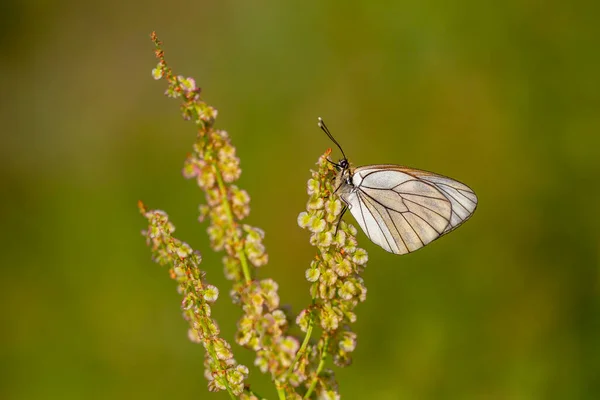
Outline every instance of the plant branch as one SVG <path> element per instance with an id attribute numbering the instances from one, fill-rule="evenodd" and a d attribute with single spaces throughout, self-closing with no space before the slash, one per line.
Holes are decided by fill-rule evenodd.
<path id="1" fill-rule="evenodd" d="M 324 341 L 323 348 L 321 354 L 320 360 L 316 371 L 308 390 L 305 395 L 303 399 L 309 399 L 316 386 L 318 382 L 318 378 L 324 367 L 327 355 L 327 350 L 329 342 L 329 337 L 326 337 Z"/>
<path id="2" fill-rule="evenodd" d="M 211 163 L 216 176 L 219 189 L 221 196 L 221 201 L 226 212 L 234 240 L 240 245 L 238 249 L 236 249 L 236 254 L 241 264 L 244 277 L 246 283 L 250 283 L 252 279 L 245 252 L 241 241 L 238 236 L 235 226 L 236 223 L 227 196 L 227 189 L 223 181 L 221 173 L 216 163 Z"/>

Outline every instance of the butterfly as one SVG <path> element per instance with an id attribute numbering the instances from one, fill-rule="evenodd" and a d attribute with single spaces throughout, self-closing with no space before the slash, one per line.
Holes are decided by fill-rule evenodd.
<path id="1" fill-rule="evenodd" d="M 348 208 L 370 240 L 389 252 L 400 255 L 409 253 L 419 249 L 455 229 L 471 217 L 477 206 L 478 199 L 473 190 L 466 185 L 448 177 L 430 172 L 397 165 L 368 165 L 355 168 L 351 167 L 342 149 L 320 117 L 318 125 L 341 151 L 343 158 L 337 163 L 330 161 L 338 171 L 335 181 L 335 194 L 346 204 L 340 218 Z"/>

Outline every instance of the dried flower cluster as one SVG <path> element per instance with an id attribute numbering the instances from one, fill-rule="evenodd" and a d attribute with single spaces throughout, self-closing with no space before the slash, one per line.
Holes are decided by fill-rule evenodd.
<path id="1" fill-rule="evenodd" d="M 240 161 L 226 131 L 212 128 L 218 111 L 201 100 L 200 91 L 193 79 L 175 75 L 167 65 L 157 37 L 153 34 L 158 65 L 153 71 L 154 78 L 167 80 L 166 95 L 180 100 L 183 119 L 195 122 L 197 134 L 192 153 L 186 159 L 182 174 L 189 179 L 194 179 L 205 195 L 206 203 L 199 206 L 199 221 L 210 221 L 207 230 L 212 249 L 225 252 L 223 263 L 225 276 L 233 282 L 230 294 L 234 303 L 240 306 L 243 313 L 239 320 L 235 339 L 238 344 L 256 353 L 255 364 L 261 372 L 270 374 L 280 400 L 318 397 L 325 399 L 340 398 L 332 370 L 325 369 L 326 360 L 331 357 L 336 365 L 344 366 L 351 362 L 350 354 L 356 346 L 356 336 L 349 327 L 356 319 L 353 308 L 365 299 L 366 289 L 359 275 L 368 260 L 364 249 L 357 248 L 355 228 L 343 222 L 338 223 L 343 208 L 332 187 L 336 172 L 327 160 L 328 152 L 319 159 L 318 166 L 308 183 L 309 200 L 306 212 L 301 213 L 298 219 L 300 225 L 312 232 L 310 242 L 317 247 L 317 255 L 305 275 L 311 286 L 312 304 L 298 315 L 296 322 L 305 334 L 302 340 L 288 333 L 293 320 L 281 307 L 277 283 L 270 279 L 256 280 L 253 269 L 267 264 L 268 258 L 263 241 L 263 230 L 241 223 L 250 213 L 250 198 L 247 192 L 234 184 L 241 175 Z M 187 245 L 170 236 L 174 228 L 163 211 L 147 211 L 140 202 L 140 209 L 150 222 L 145 235 L 153 250 L 154 259 L 163 265 L 171 265 L 171 277 L 177 281 L 184 299 L 182 303 L 185 318 L 190 322 L 190 340 L 204 344 L 206 350 L 205 371 L 210 390 L 227 390 L 232 398 L 253 399 L 261 398 L 244 383 L 248 373 L 247 367 L 236 364 L 229 343 L 218 337 L 219 329 L 210 316 L 210 304 L 218 297 L 219 289 L 204 282 L 204 273 L 199 270 L 200 255 Z M 320 326 L 322 333 L 317 342 L 310 342 L 314 326 Z"/>
<path id="2" fill-rule="evenodd" d="M 323 336 L 317 347 L 312 349 L 312 354 L 319 353 L 321 361 L 330 355 L 337 366 L 348 366 L 351 362 L 350 354 L 356 348 L 356 334 L 350 330 L 349 324 L 356 321 L 354 309 L 358 303 L 366 300 L 366 288 L 360 274 L 366 265 L 368 256 L 365 250 L 357 247 L 356 229 L 351 225 L 339 220 L 343 209 L 342 203 L 336 195 L 334 186 L 336 170 L 328 160 L 330 150 L 320 157 L 317 163 L 318 170 L 313 172 L 307 184 L 309 199 L 306 211 L 299 214 L 298 224 L 311 232 L 310 243 L 318 248 L 318 253 L 305 274 L 307 280 L 312 283 L 310 290 L 314 304 L 300 313 L 296 321 L 304 332 L 309 332 L 314 324 L 318 324 L 323 331 Z M 337 387 L 333 382 L 333 372 L 329 371 L 324 375 L 318 369 L 308 389 L 315 388 L 321 398 L 337 398 Z"/>
<path id="3" fill-rule="evenodd" d="M 169 85 L 165 95 L 183 100 L 182 111 L 184 119 L 195 121 L 198 128 L 197 139 L 192 152 L 186 160 L 183 170 L 184 177 L 194 179 L 205 194 L 206 204 L 200 205 L 200 221 L 209 220 L 208 234 L 212 248 L 216 251 L 224 250 L 226 254 L 223 258 L 225 276 L 234 282 L 231 294 L 234 302 L 240 305 L 244 313 L 238 322 L 237 343 L 257 353 L 255 364 L 264 372 L 270 372 L 274 380 L 289 367 L 299 346 L 297 338 L 285 335 L 288 327 L 288 318 L 279 305 L 278 285 L 270 279 L 259 281 L 253 280 L 251 267 L 259 267 L 267 263 L 268 257 L 263 241 L 264 233 L 260 229 L 240 222 L 250 213 L 250 198 L 247 192 L 233 184 L 241 175 L 240 162 L 227 132 L 212 128 L 218 112 L 200 98 L 200 90 L 193 79 L 173 75 L 166 63 L 159 42 L 155 39 L 159 63 L 152 73 L 156 79 L 165 78 Z"/>
<path id="4" fill-rule="evenodd" d="M 178 291 L 183 297 L 181 305 L 184 317 L 189 322 L 190 328 L 188 334 L 191 341 L 202 344 L 206 350 L 205 363 L 205 375 L 209 382 L 208 386 L 210 391 L 226 390 L 235 395 L 240 395 L 244 389 L 244 381 L 248 375 L 248 367 L 237 363 L 233 357 L 230 344 L 219 336 L 220 331 L 216 323 L 211 317 L 211 304 L 217 300 L 219 292 L 216 287 L 205 282 L 205 273 L 198 268 L 202 258 L 200 253 L 194 250 L 186 243 L 172 236 L 175 228 L 164 211 L 158 210 L 147 211 L 141 201 L 138 205 L 141 213 L 148 219 L 148 228 L 143 233 L 152 251 L 153 260 L 162 266 L 170 266 L 170 275 L 178 284 Z"/>

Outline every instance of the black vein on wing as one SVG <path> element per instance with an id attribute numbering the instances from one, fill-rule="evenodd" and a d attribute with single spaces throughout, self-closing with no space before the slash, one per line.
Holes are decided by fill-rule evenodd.
<path id="1" fill-rule="evenodd" d="M 411 208 L 405 207 L 410 211 L 400 211 L 396 209 L 387 207 L 385 205 L 369 194 L 359 188 L 363 187 L 362 184 L 358 189 L 358 191 L 371 199 L 380 205 L 385 209 L 394 211 L 400 214 L 404 213 L 409 212 L 421 219 L 435 230 L 438 234 L 442 234 L 434 227 L 425 219 L 414 212 L 409 209 Z M 409 202 L 430 211 L 435 214 L 447 221 L 444 230 L 445 230 L 450 221 L 447 217 L 443 215 L 431 208 L 419 203 L 401 196 L 400 192 L 392 191 L 398 194 L 400 198 L 403 202 Z M 407 195 L 430 198 L 432 199 L 445 201 L 449 203 L 452 211 L 452 204 L 446 197 L 440 198 L 433 197 L 429 196 L 425 196 L 420 194 L 414 193 L 406 193 Z M 380 190 L 392 190 L 390 189 L 377 189 Z"/>
<path id="2" fill-rule="evenodd" d="M 379 229 L 387 244 L 389 249 L 393 252 L 393 248 L 390 243 L 387 237 L 380 224 L 372 213 L 371 214 L 373 218 L 373 219 L 379 228 Z M 389 231 L 389 228 L 385 222 L 383 216 L 375 204 L 371 203 L 370 203 L 375 210 L 378 214 L 382 221 L 386 226 Z M 359 198 L 359 204 L 362 200 L 366 206 L 368 199 L 362 199 L 361 194 L 367 194 L 358 189 L 357 193 Z M 382 206 L 386 211 L 387 211 L 387 208 L 386 208 Z M 371 198 L 371 197 L 367 195 L 367 197 Z M 371 238 L 370 234 L 369 237 Z M 397 244 L 396 247 L 398 247 Z M 389 215 L 389 210 L 388 213 Z M 366 222 L 365 225 L 366 227 Z"/>
<path id="3" fill-rule="evenodd" d="M 386 171 L 378 170 L 373 170 L 364 175 L 360 175 L 360 173 L 359 172 L 359 176 L 361 176 L 363 180 L 367 178 L 369 176 L 375 173 L 383 172 L 387 172 Z M 403 171 L 402 173 L 404 173 Z"/>
<path id="4" fill-rule="evenodd" d="M 398 192 L 392 190 L 395 193 L 399 195 L 400 199 L 404 202 L 410 202 L 424 208 L 438 215 L 447 221 L 449 221 L 448 218 L 434 210 L 426 206 L 404 197 Z M 386 206 L 374 197 L 369 194 L 361 189 L 363 187 L 362 185 L 357 188 L 359 192 L 370 198 L 379 204 L 383 207 L 394 211 L 399 213 L 403 213 L 407 211 L 402 211 L 392 208 Z M 449 202 L 451 207 L 451 202 L 445 197 L 439 198 L 428 196 L 421 195 L 416 193 L 404 193 L 408 195 L 420 197 L 427 198 Z M 379 188 L 379 189 L 373 188 L 379 190 L 390 190 L 392 189 L 383 189 Z M 373 189 L 368 187 L 366 188 Z M 406 205 L 404 204 L 407 209 Z"/>
<path id="5" fill-rule="evenodd" d="M 395 212 L 399 214 L 405 221 L 419 239 L 423 247 L 425 244 L 422 237 L 420 235 L 415 229 L 413 225 L 406 218 L 404 214 L 409 213 L 414 215 L 418 218 L 424 220 L 424 222 L 431 226 L 428 222 L 418 215 L 411 211 L 403 211 L 403 212 L 387 207 L 380 202 L 376 199 L 359 189 L 358 191 L 363 194 L 371 200 L 370 203 L 380 216 L 382 220 L 388 228 L 388 231 L 390 228 L 386 222 L 376 204 L 373 204 L 373 202 L 377 203 L 380 206 L 386 211 L 390 220 L 398 235 L 402 241 L 407 250 L 407 252 L 411 252 L 411 250 L 406 243 L 404 236 L 401 231 L 397 226 L 394 219 L 391 215 L 390 210 Z M 438 231 L 432 227 L 436 233 Z M 389 243 L 386 236 L 386 241 Z"/>
<path id="6" fill-rule="evenodd" d="M 459 199 L 458 199 L 453 195 L 446 189 L 440 186 L 442 186 L 442 185 L 451 187 L 456 190 L 456 188 L 452 187 L 453 186 L 442 184 L 438 184 L 440 185 L 439 189 L 445 193 L 451 198 L 455 200 L 457 204 L 461 206 L 468 214 L 471 214 L 471 212 L 463 205 Z M 463 219 L 459 217 L 461 220 Z"/>
<path id="7" fill-rule="evenodd" d="M 434 210 L 424 205 L 418 203 L 412 200 L 405 198 L 402 197 L 402 198 L 405 202 L 409 202 L 417 205 L 434 213 L 438 215 L 445 220 L 449 222 L 448 218 Z M 449 202 L 450 203 L 450 207 L 451 207 L 451 203 Z M 419 196 L 421 195 L 417 195 L 415 196 Z M 439 199 L 437 200 L 441 200 L 443 199 Z"/>
<path id="8" fill-rule="evenodd" d="M 473 200 L 464 194 L 463 192 L 471 194 L 475 196 L 476 197 L 475 193 L 472 191 L 463 189 L 455 188 L 458 192 L 464 196 L 465 198 L 476 206 L 477 204 L 477 202 Z"/>
<path id="9" fill-rule="evenodd" d="M 413 193 L 403 192 L 399 192 L 395 190 L 398 187 L 408 182 L 418 182 L 426 185 L 430 187 L 439 193 L 442 197 L 442 198 L 431 196 L 426 195 L 422 195 L 420 196 L 435 199 L 442 199 L 446 197 L 439 191 L 439 189 L 435 183 L 416 177 L 415 178 L 415 179 L 406 180 L 406 181 L 399 184 L 393 187 L 392 190 L 396 191 L 396 193 L 412 194 Z"/>
<path id="10" fill-rule="evenodd" d="M 400 213 L 400 214 L 405 221 L 411 228 L 415 234 L 419 239 L 422 245 L 421 247 L 425 246 L 425 244 L 423 240 L 419 234 L 415 229 L 411 223 L 407 220 L 404 214 L 405 213 Z M 411 212 L 411 214 L 415 215 L 417 214 L 415 214 Z M 409 248 L 409 252 L 411 251 Z M 395 226 L 395 223 L 394 224 Z"/>
<path id="11" fill-rule="evenodd" d="M 415 212 L 409 209 L 409 211 L 401 213 L 402 214 L 409 212 L 415 216 L 420 219 L 428 225 L 439 235 L 441 235 L 441 231 L 440 233 L 430 222 L 429 223 L 426 219 L 419 215 Z M 444 217 L 440 215 L 443 218 L 447 221 L 448 221 L 444 227 L 444 231 L 450 222 Z M 418 203 L 414 203 L 419 206 L 420 206 Z M 423 206 L 422 206 L 423 208 L 427 208 Z M 409 201 L 411 200 L 406 200 Z M 434 212 L 436 211 L 431 211 Z"/>
<path id="12" fill-rule="evenodd" d="M 369 231 L 368 226 L 365 219 L 362 204 L 362 200 L 360 197 L 360 193 L 357 192 L 357 197 L 362 219 L 363 219 L 363 223 L 365 232 L 370 239 L 372 240 Z"/>
<path id="13" fill-rule="evenodd" d="M 357 188 L 358 192 L 368 197 L 379 204 L 383 207 L 387 209 L 388 209 L 386 206 L 375 198 L 366 192 L 361 189 L 362 186 L 361 186 Z M 389 208 L 390 209 L 399 213 L 403 211 L 401 211 L 391 208 Z M 399 196 L 402 201 L 405 200 L 405 199 L 400 196 Z M 387 189 L 381 189 L 384 190 L 389 190 Z M 396 193 L 398 192 L 393 192 Z"/>
<path id="14" fill-rule="evenodd" d="M 446 200 L 447 202 L 447 198 L 441 193 L 439 189 L 435 188 L 435 190 L 439 192 L 442 197 L 437 197 L 420 194 L 413 193 L 407 192 L 401 192 L 394 190 L 393 189 L 395 188 L 391 189 L 390 188 L 389 190 L 393 190 L 394 192 L 399 194 L 400 195 L 404 194 L 407 195 L 416 195 L 421 197 L 426 198 L 437 200 Z M 381 190 L 388 190 L 389 189 L 383 189 Z"/>
<path id="15" fill-rule="evenodd" d="M 402 217 L 411 228 L 415 234 L 419 239 L 423 246 L 425 246 L 424 240 L 421 236 L 415 229 L 413 225 L 408 221 L 404 215 L 406 213 L 410 213 L 432 228 L 438 235 L 438 237 L 443 234 L 444 230 L 451 224 L 451 220 L 432 209 L 409 199 L 402 197 L 398 192 L 394 191 L 393 192 L 398 194 L 401 200 L 412 203 L 434 213 L 447 221 L 442 232 L 438 231 L 430 222 L 407 207 L 408 211 L 400 211 L 393 208 L 386 207 L 385 205 L 369 194 L 361 189 L 364 186 L 360 185 L 357 189 L 357 193 L 363 195 L 379 205 L 386 210 L 395 228 L 406 247 L 404 239 L 401 232 L 397 227 L 389 212 L 391 210 L 396 212 L 402 216 Z M 445 197 L 439 198 L 428 196 L 424 196 L 414 193 L 406 193 L 409 195 L 424 197 L 428 197 L 434 199 L 449 202 L 452 211 L 452 203 Z M 375 205 L 371 203 L 378 212 L 383 220 L 383 217 Z M 391 190 L 389 189 L 378 189 L 381 190 Z M 408 252 L 411 252 L 407 245 Z M 435 191 L 439 189 L 434 187 Z"/>
<path id="16" fill-rule="evenodd" d="M 393 217 L 391 215 L 390 210 L 386 209 L 387 213 L 389 217 L 403 244 L 406 249 L 407 253 L 410 253 L 411 251 L 406 242 L 403 235 L 402 234 L 398 228 Z M 404 218 L 406 222 L 410 225 L 406 220 L 404 217 L 402 213 L 397 213 L 399 214 Z"/>

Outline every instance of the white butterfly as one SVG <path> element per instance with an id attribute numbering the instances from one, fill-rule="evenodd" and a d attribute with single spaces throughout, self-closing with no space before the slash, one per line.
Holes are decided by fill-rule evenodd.
<path id="1" fill-rule="evenodd" d="M 456 228 L 472 216 L 477 206 L 477 197 L 470 187 L 448 177 L 429 172 L 396 165 L 371 165 L 354 168 L 351 167 L 341 147 L 333 137 L 321 118 L 319 118 L 319 126 L 342 152 L 343 157 L 338 164 L 332 162 L 338 169 L 335 186 L 336 193 L 345 204 L 370 240 L 387 251 L 397 254 L 406 254 L 418 249 Z"/>

